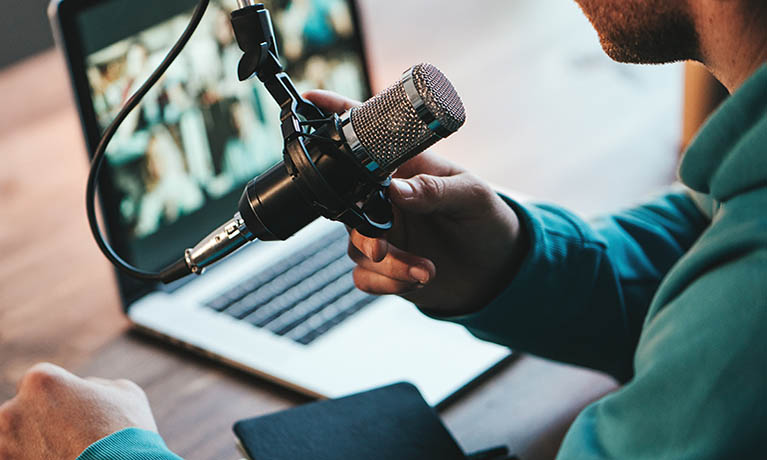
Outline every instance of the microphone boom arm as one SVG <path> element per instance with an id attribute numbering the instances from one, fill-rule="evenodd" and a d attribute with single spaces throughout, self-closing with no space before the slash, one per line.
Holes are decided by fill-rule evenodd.
<path id="1" fill-rule="evenodd" d="M 185 263 L 191 273 L 201 274 L 205 268 L 253 240 L 284 240 L 319 216 L 342 222 L 368 236 L 377 238 L 392 227 L 393 214 L 388 196 L 389 179 L 363 173 L 365 185 L 351 189 L 339 190 L 326 179 L 335 175 L 355 176 L 361 174 L 350 153 L 343 153 L 344 136 L 340 118 L 334 114 L 327 114 L 302 97 L 281 64 L 269 11 L 262 4 L 241 0 L 239 9 L 232 12 L 231 21 L 237 42 L 243 53 L 238 65 L 238 78 L 242 81 L 257 76 L 280 107 L 281 130 L 284 141 L 283 161 L 246 186 L 234 217 L 185 252 Z M 292 182 L 296 187 L 283 185 Z M 327 151 L 342 152 L 335 155 Z M 261 199 L 268 194 L 269 200 Z M 288 209 L 292 214 L 285 216 Z"/>
<path id="2" fill-rule="evenodd" d="M 231 13 L 231 22 L 237 42 L 243 53 L 238 65 L 238 77 L 242 82 L 256 75 L 280 107 L 281 130 L 285 145 L 284 155 L 286 164 L 292 165 L 314 195 L 324 197 L 322 205 L 318 207 L 319 214 L 327 218 L 343 222 L 353 228 L 357 228 L 369 236 L 379 236 L 391 227 L 392 212 L 388 196 L 389 178 L 372 178 L 372 182 L 378 182 L 378 186 L 366 192 L 360 204 L 344 202 L 318 173 L 310 147 L 304 144 L 302 137 L 319 137 L 303 130 L 304 125 L 314 129 L 319 125 L 332 125 L 331 129 L 325 129 L 324 141 L 341 144 L 343 136 L 336 114 L 325 114 L 314 104 L 302 97 L 281 63 L 270 14 L 263 4 L 248 0 L 238 0 L 240 8 Z"/>
<path id="3" fill-rule="evenodd" d="M 244 2 L 248 5 L 231 13 L 231 22 L 238 45 L 244 53 L 238 64 L 238 77 L 242 82 L 256 75 L 280 107 L 283 138 L 287 141 L 292 140 L 302 132 L 300 120 L 316 120 L 329 118 L 321 110 L 301 96 L 288 74 L 284 70 L 280 60 L 270 14 L 263 4 Z"/>

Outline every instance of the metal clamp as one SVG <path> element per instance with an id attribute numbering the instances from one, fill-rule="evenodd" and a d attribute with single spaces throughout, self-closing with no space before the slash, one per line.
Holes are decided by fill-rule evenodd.
<path id="1" fill-rule="evenodd" d="M 402 83 L 407 97 L 417 115 L 428 127 L 431 132 L 441 138 L 445 138 L 453 134 L 450 130 L 444 127 L 434 114 L 430 111 L 421 95 L 418 91 L 415 84 L 413 75 L 414 67 L 412 67 L 403 74 Z"/>
<path id="2" fill-rule="evenodd" d="M 342 133 L 351 150 L 354 159 L 368 171 L 376 177 L 381 180 L 385 179 L 389 174 L 381 168 L 361 142 L 356 133 L 351 120 L 351 111 L 355 109 L 350 109 L 341 115 L 339 121 Z"/>

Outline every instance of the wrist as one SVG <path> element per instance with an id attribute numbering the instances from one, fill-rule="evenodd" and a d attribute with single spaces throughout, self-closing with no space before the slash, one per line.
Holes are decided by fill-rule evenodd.
<path id="1" fill-rule="evenodd" d="M 507 207 L 508 207 L 513 215 L 512 232 L 512 255 L 508 267 L 508 277 L 505 281 L 504 286 L 513 280 L 519 272 L 520 269 L 530 250 L 531 243 L 531 239 L 526 216 L 522 206 L 515 201 L 503 195 L 498 194 Z"/>
<path id="2" fill-rule="evenodd" d="M 462 314 L 470 314 L 478 312 L 488 304 L 512 282 L 518 273 L 529 251 L 530 243 L 529 235 L 523 220 L 525 215 L 520 204 L 501 194 L 497 194 L 497 211 L 499 215 L 498 219 L 508 231 L 507 246 L 503 252 L 504 256 L 499 262 L 497 268 L 491 276 L 484 293 L 476 298 L 472 309 L 466 309 Z"/>

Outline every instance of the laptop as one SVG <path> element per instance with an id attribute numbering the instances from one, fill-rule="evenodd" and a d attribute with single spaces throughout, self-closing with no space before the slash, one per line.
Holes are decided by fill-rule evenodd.
<path id="1" fill-rule="evenodd" d="M 431 405 L 439 404 L 508 358 L 509 349 L 477 340 L 460 326 L 428 319 L 410 303 L 394 296 L 375 297 L 355 289 L 352 278 L 353 263 L 346 257 L 347 233 L 340 224 L 319 219 L 285 242 L 254 242 L 203 274 L 167 286 L 141 282 L 116 272 L 123 309 L 136 328 L 314 397 L 333 398 L 400 381 L 414 382 Z M 105 231 L 116 252 L 137 267 L 152 270 L 166 265 L 235 213 L 237 200 L 247 182 L 282 159 L 279 108 L 257 79 L 239 82 L 236 69 L 241 53 L 234 40 L 228 18 L 235 0 L 213 0 L 195 35 L 165 76 L 121 126 L 109 147 L 99 193 Z M 94 151 L 101 133 L 128 97 L 143 83 L 187 25 L 195 0 L 53 0 L 48 10 L 58 43 L 66 59 L 89 154 Z M 271 11 L 282 58 L 299 91 L 322 87 L 362 101 L 371 95 L 359 16 L 353 0 L 274 0 L 265 4 Z"/>

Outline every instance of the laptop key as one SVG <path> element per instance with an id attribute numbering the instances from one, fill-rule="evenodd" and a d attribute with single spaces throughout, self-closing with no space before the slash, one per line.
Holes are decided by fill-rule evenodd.
<path id="1" fill-rule="evenodd" d="M 318 240 L 296 252 L 291 254 L 271 267 L 256 274 L 243 281 L 229 290 L 210 300 L 204 304 L 217 311 L 222 311 L 234 303 L 239 301 L 259 288 L 273 281 L 274 279 L 283 274 L 302 262 L 316 255 L 321 249 L 326 248 L 332 243 L 344 242 L 341 246 L 345 245 L 346 237 L 346 233 L 343 229 L 339 229 L 332 232 L 324 238 Z"/>
<path id="2" fill-rule="evenodd" d="M 236 300 L 232 300 L 229 296 L 219 296 L 207 302 L 207 306 L 215 310 L 220 312 L 222 311 L 232 304 Z"/>
<path id="3" fill-rule="evenodd" d="M 309 275 L 301 274 L 302 282 L 289 284 L 280 282 L 276 282 L 271 286 L 267 286 L 263 289 L 259 290 L 242 300 L 241 304 L 237 306 L 233 306 L 227 312 L 239 319 L 244 319 L 248 318 L 263 307 L 271 303 L 280 302 L 285 302 L 290 296 L 295 296 L 297 291 L 305 291 L 307 295 L 320 288 L 319 283 L 332 281 L 332 278 L 324 279 L 317 279 L 317 273 L 326 273 L 327 267 L 332 265 L 343 259 L 339 258 L 329 264 L 325 264 L 317 270 L 313 270 L 315 274 L 313 277 L 315 286 L 311 286 L 312 282 L 308 281 Z M 295 301 L 301 300 L 304 297 L 298 296 Z M 299 290 L 295 287 L 300 285 L 302 286 Z"/>
<path id="4" fill-rule="evenodd" d="M 378 298 L 358 290 L 354 289 L 347 294 L 340 298 L 334 303 L 328 306 L 299 326 L 290 331 L 286 336 L 299 343 L 307 345 L 321 336 Z"/>
<path id="5" fill-rule="evenodd" d="M 345 230 L 340 228 L 325 237 L 292 254 L 269 268 L 243 281 L 225 293 L 205 303 L 210 308 L 250 323 L 258 328 L 265 328 L 278 335 L 286 336 L 299 343 L 309 344 L 377 298 L 354 288 L 352 273 L 354 265 L 346 256 L 347 239 Z"/>
<path id="6" fill-rule="evenodd" d="M 242 319 L 251 323 L 258 327 L 263 327 L 299 302 L 307 298 L 324 286 L 334 281 L 346 273 L 350 271 L 354 264 L 348 258 L 339 258 L 331 264 L 322 269 L 263 305 L 257 308 L 251 313 Z"/>
<path id="7" fill-rule="evenodd" d="M 267 283 L 261 286 L 225 309 L 225 313 L 241 320 L 263 305 L 273 300 L 304 280 L 312 274 L 345 256 L 346 241 L 340 241 L 334 243 L 329 247 L 318 252 L 302 262 L 296 265 Z"/>
<path id="8" fill-rule="evenodd" d="M 278 335 L 284 335 L 324 308 L 333 303 L 349 292 L 354 289 L 352 274 L 353 273 L 349 272 L 298 304 L 293 308 L 266 325 L 266 328 Z"/>

